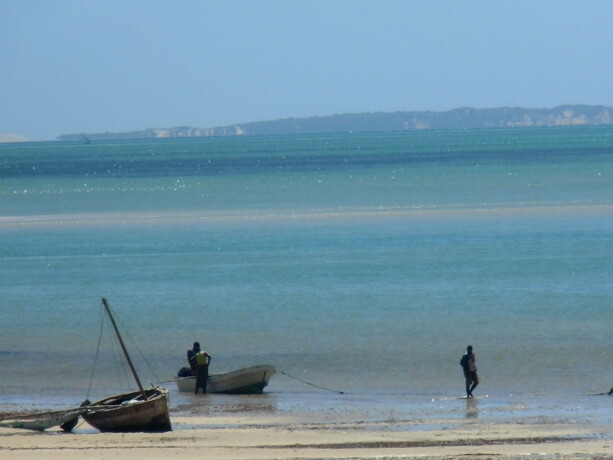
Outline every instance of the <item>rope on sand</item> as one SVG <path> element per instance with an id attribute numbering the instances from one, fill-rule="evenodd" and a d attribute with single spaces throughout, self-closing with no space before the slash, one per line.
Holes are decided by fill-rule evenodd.
<path id="1" fill-rule="evenodd" d="M 294 379 L 303 383 L 323 390 L 328 391 L 334 392 L 340 394 L 346 394 L 345 392 L 323 387 L 306 381 L 291 375 L 283 371 L 279 370 L 278 371 L 278 372 L 286 376 Z"/>

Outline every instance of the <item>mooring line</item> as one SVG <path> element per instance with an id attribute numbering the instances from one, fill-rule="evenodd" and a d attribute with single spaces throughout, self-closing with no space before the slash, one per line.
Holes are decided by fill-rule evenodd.
<path id="1" fill-rule="evenodd" d="M 334 392 L 340 394 L 346 394 L 345 392 L 332 389 L 320 386 L 306 381 L 289 374 L 283 371 L 279 370 L 278 371 L 278 372 L 288 377 L 292 378 L 301 382 L 308 385 L 327 391 Z"/>
<path id="2" fill-rule="evenodd" d="M 306 381 L 280 370 L 277 370 L 277 372 L 291 378 L 301 382 L 302 383 L 327 391 L 334 392 L 340 394 L 348 394 L 345 392 L 336 390 L 317 385 Z M 174 378 L 173 380 L 161 380 L 155 381 L 155 383 L 162 384 L 175 382 Z M 186 376 L 182 379 L 187 378 Z"/>

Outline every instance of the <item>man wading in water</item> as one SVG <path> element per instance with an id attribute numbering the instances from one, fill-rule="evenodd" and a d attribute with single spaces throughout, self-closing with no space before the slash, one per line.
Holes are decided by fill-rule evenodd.
<path id="1" fill-rule="evenodd" d="M 470 344 L 467 348 L 467 353 L 462 356 L 460 363 L 461 367 L 462 366 L 466 382 L 466 390 L 467 398 L 472 398 L 473 396 L 472 391 L 476 388 L 479 383 L 479 379 L 477 374 L 476 361 L 476 357 L 473 353 L 473 348 Z"/>

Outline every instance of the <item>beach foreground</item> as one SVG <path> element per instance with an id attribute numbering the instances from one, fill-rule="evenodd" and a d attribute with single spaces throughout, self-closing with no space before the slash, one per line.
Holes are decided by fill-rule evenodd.
<path id="1" fill-rule="evenodd" d="M 351 415 L 320 411 L 289 414 L 270 413 L 257 407 L 231 407 L 218 414 L 185 407 L 173 410 L 173 431 L 165 433 L 100 433 L 82 422 L 71 435 L 54 429 L 42 433 L 6 428 L 0 428 L 0 458 L 23 459 L 45 458 L 50 459 L 157 458 L 260 459 L 319 458 L 456 458 L 460 457 L 499 458 L 613 458 L 613 431 L 608 423 L 600 424 L 585 419 L 577 420 L 553 416 L 519 417 L 509 414 L 498 417 L 478 417 L 438 419 L 380 418 L 369 415 L 360 420 Z"/>

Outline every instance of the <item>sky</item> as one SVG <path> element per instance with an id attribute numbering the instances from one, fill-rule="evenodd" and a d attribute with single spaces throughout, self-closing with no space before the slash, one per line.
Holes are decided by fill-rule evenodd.
<path id="1" fill-rule="evenodd" d="M 506 106 L 553 107 L 564 104 L 613 105 L 613 1 L 607 0 L 477 0 L 473 1 L 441 0 L 241 0 L 138 0 L 0 0 L 0 133 L 15 133 L 32 140 L 52 140 L 61 134 L 115 132 L 182 126 L 206 128 L 258 121 L 349 113 L 427 110 L 444 111 L 459 107 L 485 108 Z"/>

